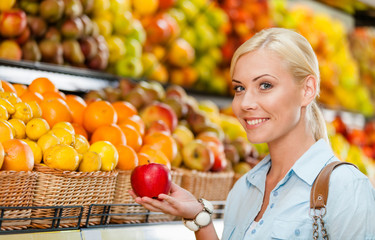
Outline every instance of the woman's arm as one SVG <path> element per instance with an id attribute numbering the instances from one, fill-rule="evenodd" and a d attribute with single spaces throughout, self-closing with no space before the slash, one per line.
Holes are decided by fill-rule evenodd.
<path id="1" fill-rule="evenodd" d="M 159 194 L 158 199 L 154 199 L 147 197 L 137 197 L 131 189 L 129 192 L 135 200 L 136 203 L 140 204 L 150 211 L 161 212 L 172 215 L 188 219 L 194 219 L 197 214 L 202 211 L 203 208 L 201 203 L 197 201 L 197 200 L 191 193 L 177 185 L 172 183 L 171 191 L 169 195 L 165 194 Z M 196 238 L 198 240 L 219 240 L 215 230 L 212 222 L 207 226 L 202 228 L 195 232 Z"/>

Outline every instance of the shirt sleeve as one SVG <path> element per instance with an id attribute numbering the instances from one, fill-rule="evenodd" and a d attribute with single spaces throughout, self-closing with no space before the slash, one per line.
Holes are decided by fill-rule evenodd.
<path id="1" fill-rule="evenodd" d="M 328 233 L 331 239 L 338 239 L 347 240 L 354 239 L 375 240 L 375 191 L 368 178 L 360 174 L 352 167 L 340 167 L 333 172 L 330 183 L 327 206 L 326 225 Z M 334 175 L 335 171 L 339 172 Z"/>

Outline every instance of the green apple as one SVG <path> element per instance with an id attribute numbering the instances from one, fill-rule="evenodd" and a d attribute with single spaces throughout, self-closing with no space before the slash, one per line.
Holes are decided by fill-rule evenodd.
<path id="1" fill-rule="evenodd" d="M 126 12 L 119 13 L 114 16 L 113 28 L 114 28 L 115 33 L 119 34 L 120 35 L 125 35 L 129 33 L 131 31 L 133 22 L 133 16 L 131 12 L 129 11 L 124 11 Z"/>
<path id="2" fill-rule="evenodd" d="M 124 56 L 126 57 L 121 58 L 117 63 L 116 61 L 116 73 L 121 76 L 126 77 L 139 77 L 142 73 L 143 69 L 141 61 L 139 58 Z"/>
<path id="3" fill-rule="evenodd" d="M 214 155 L 211 149 L 206 146 L 207 144 L 205 143 L 200 140 L 194 140 L 185 145 L 182 149 L 182 154 L 183 162 L 184 166 L 185 166 L 190 169 L 200 171 L 209 171 L 213 165 L 214 163 Z"/>
<path id="4" fill-rule="evenodd" d="M 137 19 L 133 19 L 131 26 L 127 35 L 127 37 L 135 39 L 142 44 L 144 44 L 146 40 L 146 32 L 141 22 Z"/>
<path id="5" fill-rule="evenodd" d="M 126 39 L 124 43 L 125 45 L 126 53 L 124 54 L 128 57 L 141 58 L 142 52 L 142 45 L 138 40 L 134 39 Z"/>
<path id="6" fill-rule="evenodd" d="M 147 52 L 143 52 L 141 58 L 141 60 L 143 68 L 143 73 L 142 75 L 146 77 L 150 75 L 155 69 L 158 66 L 159 62 L 155 55 L 153 53 Z"/>

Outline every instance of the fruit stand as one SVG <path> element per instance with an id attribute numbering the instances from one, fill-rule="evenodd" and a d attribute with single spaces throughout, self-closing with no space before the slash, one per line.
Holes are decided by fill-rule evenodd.
<path id="1" fill-rule="evenodd" d="M 226 196 L 237 179 L 257 164 L 267 153 L 267 145 L 249 143 L 244 130 L 234 116 L 230 105 L 232 94 L 230 87 L 229 66 L 232 54 L 239 45 L 261 29 L 276 26 L 294 29 L 306 37 L 312 44 L 321 65 L 321 97 L 318 101 L 322 107 L 333 149 L 341 160 L 354 163 L 375 183 L 375 75 L 373 71 L 375 35 L 369 23 L 375 7 L 368 3 L 330 5 L 336 1 L 269 0 L 257 1 L 227 0 L 223 1 L 153 0 L 7 0 L 0 2 L 0 189 L 0 239 L 83 239 L 87 240 L 108 239 L 138 239 L 194 239 L 194 234 L 183 226 L 180 219 L 166 214 L 152 213 L 136 203 L 127 191 L 131 189 L 131 173 L 136 166 L 157 163 L 168 167 L 173 182 L 189 190 L 198 198 L 202 197 L 214 203 L 213 222 L 220 235 L 223 226 L 223 214 Z M 325 9 L 330 14 L 322 13 L 319 9 Z"/>

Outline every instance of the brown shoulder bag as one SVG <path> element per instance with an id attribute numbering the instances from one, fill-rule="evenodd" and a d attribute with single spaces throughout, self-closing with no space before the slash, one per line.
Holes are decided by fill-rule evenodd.
<path id="1" fill-rule="evenodd" d="M 324 240 L 329 240 L 328 233 L 325 227 L 323 218 L 326 213 L 326 206 L 328 195 L 330 175 L 335 168 L 343 164 L 347 164 L 355 166 L 357 168 L 355 165 L 347 162 L 336 161 L 329 164 L 323 168 L 317 177 L 312 187 L 310 197 L 310 215 L 313 219 L 313 239 L 316 240 L 319 238 L 319 222 L 320 224 L 322 236 Z"/>

